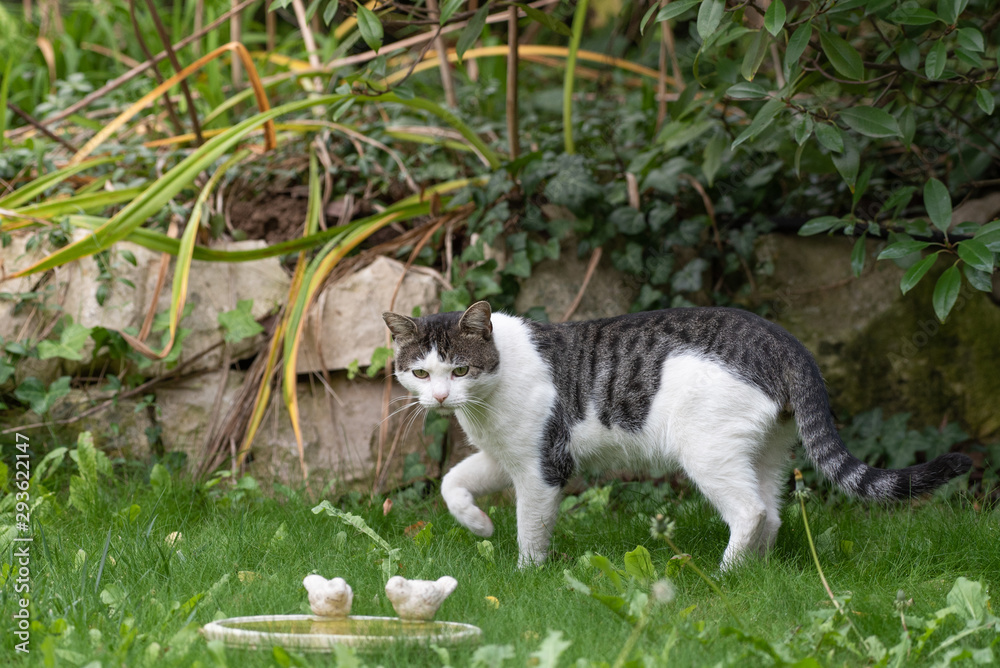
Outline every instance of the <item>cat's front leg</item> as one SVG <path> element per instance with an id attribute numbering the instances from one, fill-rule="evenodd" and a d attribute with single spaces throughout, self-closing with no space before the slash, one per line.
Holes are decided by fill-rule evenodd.
<path id="1" fill-rule="evenodd" d="M 493 533 L 493 524 L 489 516 L 474 503 L 476 497 L 501 491 L 511 486 L 511 478 L 490 455 L 484 452 L 479 452 L 470 456 L 452 468 L 442 479 L 441 493 L 451 513 L 458 522 L 480 537 L 490 537 Z"/>
<path id="2" fill-rule="evenodd" d="M 555 522 L 557 518 L 562 491 L 561 487 L 548 484 L 538 475 L 528 475 L 523 478 L 515 479 L 514 483 L 516 496 L 519 555 L 518 566 L 522 569 L 531 565 L 541 565 L 547 557 Z"/>

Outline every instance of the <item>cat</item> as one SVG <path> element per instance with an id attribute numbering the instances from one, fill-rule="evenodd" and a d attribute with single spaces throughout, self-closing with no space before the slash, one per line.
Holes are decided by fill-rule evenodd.
<path id="1" fill-rule="evenodd" d="M 866 499 L 901 499 L 926 493 L 970 469 L 971 459 L 955 452 L 900 470 L 873 469 L 849 453 L 838 435 L 821 372 L 809 351 L 785 329 L 750 312 L 729 308 L 677 308 L 588 321 L 547 324 L 494 312 L 481 300 L 464 311 L 413 318 L 386 311 L 382 316 L 394 339 L 395 376 L 423 407 L 454 413 L 476 452 L 453 467 L 442 479 L 441 494 L 455 519 L 481 538 L 493 535 L 493 523 L 474 498 L 513 487 L 515 492 L 520 567 L 542 563 L 547 557 L 564 485 L 578 471 L 682 469 L 729 526 L 731 536 L 720 565 L 725 571 L 751 553 L 763 553 L 775 543 L 791 450 L 797 438 L 820 471 L 851 495 Z"/>

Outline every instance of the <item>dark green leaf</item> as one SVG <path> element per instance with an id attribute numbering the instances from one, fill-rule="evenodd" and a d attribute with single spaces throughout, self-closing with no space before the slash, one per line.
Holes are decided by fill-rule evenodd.
<path id="1" fill-rule="evenodd" d="M 990 293 L 992 292 L 992 282 L 991 275 L 976 269 L 967 264 L 963 264 L 963 272 L 966 278 L 973 287 L 980 291 Z"/>
<path id="2" fill-rule="evenodd" d="M 862 58 L 856 49 L 836 33 L 825 31 L 820 33 L 821 46 L 824 53 L 837 72 L 849 79 L 861 81 L 864 77 L 864 68 Z"/>
<path id="3" fill-rule="evenodd" d="M 652 3 L 649 8 L 644 15 L 640 23 L 640 34 L 644 36 L 644 32 L 646 25 L 654 12 L 659 8 L 659 3 Z"/>
<path id="4" fill-rule="evenodd" d="M 985 88 L 977 88 L 976 99 L 977 105 L 988 115 L 992 115 L 995 107 L 995 99 L 992 93 Z"/>
<path id="5" fill-rule="evenodd" d="M 929 51 L 925 60 L 925 72 L 928 78 L 935 80 L 940 79 L 944 72 L 947 60 L 947 50 L 943 40 L 939 39 L 934 44 Z"/>
<path id="6" fill-rule="evenodd" d="M 967 4 L 968 0 L 938 0 L 937 7 L 937 13 L 943 22 L 949 25 L 953 25 L 957 22 L 958 18 L 964 10 Z"/>
<path id="7" fill-rule="evenodd" d="M 480 7 L 461 33 L 456 44 L 456 52 L 460 63 L 463 55 L 474 42 L 480 38 L 484 26 L 485 26 L 489 8 L 488 3 Z"/>
<path id="8" fill-rule="evenodd" d="M 865 264 L 866 254 L 866 235 L 863 234 L 855 243 L 851 255 L 851 267 L 853 275 L 856 277 L 860 276 Z"/>
<path id="9" fill-rule="evenodd" d="M 898 120 L 902 140 L 905 146 L 909 147 L 912 143 L 916 129 L 915 115 L 912 106 L 907 105 L 904 109 Z"/>
<path id="10" fill-rule="evenodd" d="M 725 95 L 733 99 L 759 99 L 767 97 L 768 93 L 766 89 L 758 84 L 747 81 L 739 82 L 727 89 Z"/>
<path id="11" fill-rule="evenodd" d="M 827 123 L 818 123 L 815 128 L 816 137 L 820 144 L 829 150 L 838 153 L 842 152 L 844 148 L 844 143 L 841 131 L 836 125 Z"/>
<path id="12" fill-rule="evenodd" d="M 323 17 L 325 24 L 329 26 L 333 22 L 339 7 L 339 0 L 330 0 L 324 10 Z"/>
<path id="13" fill-rule="evenodd" d="M 465 2 L 467 0 L 444 0 L 443 4 L 440 7 L 440 13 L 439 24 L 443 26 Z"/>
<path id="14" fill-rule="evenodd" d="M 703 152 L 702 170 L 707 180 L 709 186 L 713 185 L 714 178 L 722 164 L 722 159 L 729 144 L 728 136 L 721 132 L 714 134 L 706 145 Z"/>
<path id="15" fill-rule="evenodd" d="M 807 23 L 798 27 L 795 31 L 789 38 L 785 52 L 783 68 L 786 79 L 791 78 L 791 70 L 793 65 L 797 64 L 809 43 L 812 31 L 812 25 Z"/>
<path id="16" fill-rule="evenodd" d="M 916 3 L 907 2 L 889 14 L 887 19 L 892 22 L 904 25 L 927 25 L 939 20 L 938 15 L 927 9 L 916 6 Z"/>
<path id="17" fill-rule="evenodd" d="M 741 75 L 748 81 L 752 81 L 763 60 L 769 51 L 768 48 L 771 42 L 771 38 L 766 31 L 757 31 L 749 47 L 745 53 L 741 66 Z"/>
<path id="18" fill-rule="evenodd" d="M 918 69 L 920 62 L 920 51 L 915 41 L 911 39 L 903 39 L 896 47 L 896 52 L 901 65 L 907 70 L 914 71 Z"/>
<path id="19" fill-rule="evenodd" d="M 961 275 L 957 266 L 953 265 L 942 273 L 935 286 L 932 299 L 934 310 L 940 322 L 944 323 L 957 300 L 961 285 Z"/>
<path id="20" fill-rule="evenodd" d="M 878 260 L 896 259 L 905 257 L 914 253 L 919 252 L 930 246 L 929 242 L 910 240 L 894 242 L 887 246 L 878 256 Z"/>
<path id="21" fill-rule="evenodd" d="M 982 242 L 974 238 L 965 240 L 958 243 L 957 248 L 959 257 L 969 265 L 979 270 L 987 273 L 991 273 L 995 265 L 994 253 L 989 250 Z"/>
<path id="22" fill-rule="evenodd" d="M 802 114 L 796 121 L 793 126 L 793 135 L 797 144 L 801 145 L 805 143 L 812 134 L 814 127 L 814 123 L 811 117 L 807 114 Z"/>
<path id="23" fill-rule="evenodd" d="M 978 29 L 971 27 L 959 28 L 956 33 L 958 46 L 967 50 L 975 52 L 983 52 L 985 48 L 985 43 L 983 35 Z"/>
<path id="24" fill-rule="evenodd" d="M 916 187 L 912 186 L 905 186 L 893 191 L 885 201 L 882 206 L 881 211 L 891 212 L 890 215 L 894 217 L 899 215 L 899 211 L 908 205 L 912 198 L 912 196 L 916 191 Z"/>
<path id="25" fill-rule="evenodd" d="M 655 20 L 657 23 L 669 20 L 679 16 L 701 2 L 701 0 L 682 0 L 675 2 L 671 2 L 660 10 Z"/>
<path id="26" fill-rule="evenodd" d="M 978 54 L 969 51 L 960 47 L 955 49 L 954 55 L 959 61 L 968 65 L 973 68 L 984 68 L 985 65 L 982 59 Z"/>
<path id="27" fill-rule="evenodd" d="M 952 202 L 947 188 L 942 182 L 935 178 L 931 178 L 925 185 L 923 190 L 924 204 L 933 225 L 942 231 L 947 231 L 951 224 L 952 210 Z"/>
<path id="28" fill-rule="evenodd" d="M 798 230 L 798 235 L 803 236 L 809 236 L 826 232 L 838 227 L 844 227 L 848 222 L 835 216 L 821 216 L 808 221 Z"/>
<path id="29" fill-rule="evenodd" d="M 860 164 L 860 154 L 855 142 L 851 141 L 845 141 L 845 147 L 843 153 L 835 153 L 830 156 L 838 172 L 842 177 L 852 193 L 855 191 Z"/>
<path id="30" fill-rule="evenodd" d="M 902 134 L 895 118 L 885 111 L 876 107 L 864 106 L 859 106 L 841 110 L 840 117 L 850 128 L 863 135 L 876 138 L 897 137 Z"/>
<path id="31" fill-rule="evenodd" d="M 990 250 L 994 252 L 1000 252 L 1000 219 L 989 223 L 981 227 L 975 234 L 975 239 L 981 242 Z"/>
<path id="32" fill-rule="evenodd" d="M 914 288 L 935 263 L 938 255 L 934 253 L 922 259 L 910 267 L 901 279 L 900 288 L 902 293 L 905 294 Z"/>
<path id="33" fill-rule="evenodd" d="M 781 0 L 772 0 L 765 13 L 764 18 L 764 27 L 772 36 L 776 36 L 783 28 L 786 18 L 786 8 Z"/>
<path id="34" fill-rule="evenodd" d="M 768 126 L 769 126 L 776 116 L 785 106 L 784 100 L 776 99 L 771 99 L 762 106 L 755 116 L 751 124 L 733 141 L 732 148 L 735 148 L 746 141 L 755 137 Z"/>
<path id="35" fill-rule="evenodd" d="M 357 16 L 358 28 L 363 40 L 373 51 L 377 52 L 381 47 L 384 35 L 382 24 L 374 12 L 359 3 L 357 5 Z"/>
<path id="36" fill-rule="evenodd" d="M 524 11 L 529 19 L 534 21 L 561 35 L 568 37 L 572 36 L 572 32 L 569 26 L 560 21 L 550 14 L 546 13 L 522 3 L 513 3 Z"/>
<path id="37" fill-rule="evenodd" d="M 720 24 L 724 14 L 725 6 L 725 0 L 703 0 L 699 10 L 696 25 L 697 31 L 702 40 L 706 40 L 716 31 Z"/>

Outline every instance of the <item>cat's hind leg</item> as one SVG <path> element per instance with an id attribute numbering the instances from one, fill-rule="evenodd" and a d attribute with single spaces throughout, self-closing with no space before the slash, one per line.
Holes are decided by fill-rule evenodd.
<path id="1" fill-rule="evenodd" d="M 760 484 L 760 495 L 767 508 L 767 519 L 757 549 L 763 554 L 774 546 L 781 523 L 780 513 L 786 491 L 785 487 L 790 461 L 791 450 L 797 436 L 797 428 L 793 420 L 776 425 L 769 437 L 765 449 L 755 462 L 755 467 Z"/>
<path id="2" fill-rule="evenodd" d="M 721 569 L 725 571 L 733 567 L 749 553 L 756 550 L 767 530 L 768 508 L 760 493 L 760 484 L 748 453 L 750 449 L 745 443 L 725 443 L 715 439 L 711 444 L 712 457 L 692 455 L 682 462 L 684 470 L 706 498 L 716 509 L 730 529 L 730 539 L 721 561 Z"/>
<path id="3" fill-rule="evenodd" d="M 441 493 L 451 513 L 458 522 L 480 537 L 490 537 L 494 530 L 493 524 L 488 515 L 475 504 L 476 497 L 504 490 L 512 485 L 511 478 L 491 456 L 484 452 L 478 452 L 465 459 L 450 470 L 442 480 Z"/>

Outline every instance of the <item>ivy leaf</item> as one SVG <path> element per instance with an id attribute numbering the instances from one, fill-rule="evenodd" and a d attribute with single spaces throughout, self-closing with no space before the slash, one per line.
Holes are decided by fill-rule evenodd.
<path id="1" fill-rule="evenodd" d="M 239 300 L 235 309 L 217 315 L 218 324 L 225 330 L 224 340 L 229 343 L 235 343 L 261 333 L 265 330 L 253 317 L 251 312 L 253 303 L 253 299 Z"/>
<path id="2" fill-rule="evenodd" d="M 913 240 L 905 240 L 893 243 L 887 246 L 878 256 L 878 260 L 896 259 L 905 257 L 913 253 L 922 251 L 931 244 L 928 242 Z"/>
<path id="3" fill-rule="evenodd" d="M 839 115 L 850 128 L 863 135 L 874 138 L 897 137 L 901 135 L 898 123 L 888 112 L 878 108 L 867 106 L 858 106 L 842 110 Z"/>
<path id="4" fill-rule="evenodd" d="M 764 16 L 764 27 L 772 36 L 776 36 L 783 28 L 786 18 L 786 8 L 781 0 L 773 0 L 767 9 Z"/>
<path id="5" fill-rule="evenodd" d="M 718 28 L 722 20 L 725 8 L 725 0 L 704 0 L 699 9 L 696 25 L 697 31 L 703 41 L 708 39 Z"/>
<path id="6" fill-rule="evenodd" d="M 952 214 L 952 202 L 947 187 L 939 180 L 932 177 L 925 185 L 923 190 L 924 204 L 932 223 L 941 231 L 946 232 L 950 226 Z"/>
<path id="7" fill-rule="evenodd" d="M 456 52 L 459 62 L 461 62 L 462 56 L 473 43 L 481 36 L 483 28 L 485 25 L 489 8 L 489 3 L 484 5 L 475 13 L 461 33 L 456 44 Z"/>
<path id="8" fill-rule="evenodd" d="M 820 32 L 820 38 L 822 50 L 837 72 L 849 79 L 861 81 L 864 77 L 864 69 L 862 59 L 858 51 L 839 35 L 829 32 Z"/>
<path id="9" fill-rule="evenodd" d="M 374 12 L 357 2 L 356 0 L 357 8 L 357 22 L 359 31 L 364 41 L 371 49 L 377 53 L 381 47 L 384 35 L 382 24 Z"/>
<path id="10" fill-rule="evenodd" d="M 843 152 L 844 148 L 844 143 L 841 131 L 836 125 L 827 123 L 818 123 L 815 128 L 816 137 L 819 143 L 830 151 L 837 153 Z"/>
<path id="11" fill-rule="evenodd" d="M 961 285 L 961 275 L 957 266 L 951 265 L 939 278 L 934 289 L 932 301 L 935 312 L 940 322 L 945 322 L 957 299 Z"/>
<path id="12" fill-rule="evenodd" d="M 937 260 L 937 254 L 935 253 L 924 258 L 913 265 L 905 273 L 901 280 L 900 287 L 902 294 L 908 293 L 912 288 L 916 286 Z"/>
<path id="13" fill-rule="evenodd" d="M 977 88 L 976 99 L 977 105 L 988 115 L 992 115 L 995 107 L 995 98 L 987 89 L 981 87 Z"/>
<path id="14" fill-rule="evenodd" d="M 38 347 L 39 358 L 43 360 L 56 357 L 60 357 L 65 359 L 79 361 L 83 359 L 82 350 L 90 336 L 92 330 L 77 323 L 72 323 L 63 329 L 58 343 L 46 340 L 39 342 Z"/>
<path id="15" fill-rule="evenodd" d="M 862 234 L 855 243 L 851 255 L 851 266 L 852 272 L 855 277 L 859 277 L 864 268 L 866 257 L 866 234 Z"/>
<path id="16" fill-rule="evenodd" d="M 995 264 L 994 255 L 982 242 L 975 239 L 968 239 L 958 243 L 957 250 L 959 257 L 969 265 L 981 271 L 988 273 L 992 273 Z"/>
<path id="17" fill-rule="evenodd" d="M 931 48 L 928 53 L 925 60 L 925 72 L 928 78 L 932 80 L 937 80 L 941 78 L 945 69 L 947 58 L 947 50 L 943 41 L 939 38 Z"/>
<path id="18" fill-rule="evenodd" d="M 40 380 L 34 377 L 27 378 L 18 385 L 14 392 L 15 397 L 23 403 L 29 404 L 31 410 L 40 416 L 44 416 L 59 399 L 67 395 L 70 390 L 70 376 L 62 376 L 46 388 Z"/>

